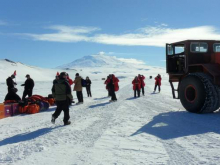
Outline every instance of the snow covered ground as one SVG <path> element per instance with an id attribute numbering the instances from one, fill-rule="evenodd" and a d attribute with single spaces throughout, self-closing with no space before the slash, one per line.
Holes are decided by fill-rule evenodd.
<path id="1" fill-rule="evenodd" d="M 142 164 L 146 165 L 157 164 L 183 165 L 200 164 L 220 164 L 220 129 L 219 125 L 220 121 L 220 113 L 218 112 L 211 114 L 194 114 L 186 112 L 178 100 L 172 100 L 171 91 L 168 81 L 168 77 L 165 73 L 164 69 L 146 66 L 145 68 L 128 69 L 124 68 L 118 69 L 103 68 L 83 69 L 81 73 L 84 77 L 88 75 L 92 78 L 92 98 L 87 98 L 85 89 L 84 92 L 84 104 L 70 106 L 71 125 L 64 127 L 62 122 L 63 114 L 56 120 L 56 124 L 52 125 L 50 121 L 55 108 L 53 106 L 47 111 L 32 115 L 21 115 L 9 118 L 1 119 L 0 124 L 1 133 L 0 138 L 0 164 L 33 165 L 85 165 L 89 164 L 93 165 L 100 164 L 113 165 Z M 120 90 L 117 92 L 118 102 L 110 103 L 103 82 L 101 78 L 108 73 L 115 72 L 116 76 L 120 77 Z M 133 92 L 131 82 L 134 76 L 139 73 L 146 75 L 146 95 L 136 99 L 133 98 Z M 38 81 L 33 93 L 44 95 L 49 95 L 52 83 L 51 81 L 42 82 Z M 152 94 L 154 84 L 154 80 L 148 77 L 152 75 L 154 78 L 158 73 L 162 73 L 162 93 Z M 0 101 L 3 100 L 2 93 L 6 93 L 6 87 L 3 82 L 0 89 L 1 96 Z M 19 88 L 20 95 L 23 88 Z M 75 99 L 77 95 L 73 92 Z M 71 74 L 76 73 L 73 70 Z M 91 72 L 99 72 L 95 74 Z"/>
<path id="2" fill-rule="evenodd" d="M 220 120 L 220 113 L 201 115 L 186 112 L 178 101 L 172 99 L 169 85 L 166 80 L 163 80 L 162 92 L 159 94 L 152 94 L 154 80 L 146 79 L 146 96 L 134 100 L 132 90 L 131 79 L 120 79 L 120 90 L 117 94 L 118 102 L 114 103 L 109 103 L 109 98 L 106 97 L 107 93 L 101 80 L 93 80 L 92 91 L 93 97 L 89 98 L 85 97 L 85 103 L 79 106 L 73 105 L 70 110 L 72 125 L 64 127 L 62 121 L 63 113 L 57 120 L 55 125 L 50 124 L 50 119 L 54 109 L 53 107 L 48 111 L 32 115 L 21 115 L 0 120 L 1 135 L 0 138 L 0 163 L 6 164 L 31 165 L 45 165 L 51 164 L 56 165 L 65 164 L 65 165 L 82 164 L 220 164 L 219 150 L 220 144 L 220 130 L 219 126 Z M 41 88 L 36 89 L 36 91 L 47 91 L 51 84 L 41 82 Z M 84 90 L 84 97 L 86 95 Z"/>

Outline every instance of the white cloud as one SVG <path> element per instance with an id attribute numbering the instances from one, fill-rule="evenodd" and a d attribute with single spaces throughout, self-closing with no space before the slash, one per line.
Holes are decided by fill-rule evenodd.
<path id="1" fill-rule="evenodd" d="M 4 26 L 8 24 L 7 22 L 0 20 L 0 26 Z"/>
<path id="2" fill-rule="evenodd" d="M 97 54 L 99 55 L 105 55 L 106 53 L 102 51 Z"/>
<path id="3" fill-rule="evenodd" d="M 161 26 L 163 26 L 167 27 L 168 25 L 169 24 L 162 23 Z"/>
<path id="4" fill-rule="evenodd" d="M 219 40 L 220 38 L 220 34 L 216 28 L 211 26 L 202 26 L 198 27 L 188 28 L 179 29 L 175 29 L 160 27 L 148 27 L 139 29 L 139 33 L 134 33 L 118 35 L 100 34 L 95 36 L 94 38 L 94 42 L 106 44 L 116 45 L 133 46 L 153 46 L 164 47 L 166 43 L 170 43 L 189 39 L 204 39 Z"/>
<path id="5" fill-rule="evenodd" d="M 59 31 L 59 33 L 75 34 L 84 34 L 89 33 L 100 30 L 100 28 L 94 27 L 84 27 L 78 26 L 74 27 L 68 26 L 58 25 L 54 25 L 56 26 L 51 26 L 46 28 Z"/>
<path id="6" fill-rule="evenodd" d="M 153 46 L 164 47 L 166 43 L 170 43 L 190 39 L 203 39 L 220 40 L 220 34 L 219 29 L 212 26 L 203 26 L 187 28 L 176 29 L 172 28 L 168 28 L 166 24 L 161 24 L 160 26 L 152 27 L 146 27 L 138 29 L 133 32 L 122 34 L 105 34 L 99 33 L 93 34 L 101 29 L 94 27 L 76 27 L 64 26 L 58 25 L 60 26 L 53 26 L 49 27 L 49 29 L 58 31 L 53 33 L 39 34 L 18 34 L 23 35 L 30 37 L 35 40 L 45 41 L 62 42 L 92 42 L 96 43 L 112 45 L 135 46 Z"/>
<path id="7" fill-rule="evenodd" d="M 88 42 L 92 39 L 86 35 L 88 35 L 90 33 L 100 30 L 99 28 L 93 27 L 73 27 L 69 26 L 55 25 L 57 26 L 51 26 L 46 28 L 49 29 L 59 31 L 54 33 L 40 34 L 32 34 L 28 33 L 24 34 L 18 34 L 20 35 L 24 35 L 32 38 L 35 40 L 45 41 L 60 42 L 77 42 L 84 41 Z"/>

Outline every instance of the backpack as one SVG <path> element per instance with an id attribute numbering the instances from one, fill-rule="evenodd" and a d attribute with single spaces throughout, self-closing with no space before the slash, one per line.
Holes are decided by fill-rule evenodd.
<path id="1" fill-rule="evenodd" d="M 81 78 L 81 83 L 82 87 L 86 87 L 86 80 L 82 79 Z"/>

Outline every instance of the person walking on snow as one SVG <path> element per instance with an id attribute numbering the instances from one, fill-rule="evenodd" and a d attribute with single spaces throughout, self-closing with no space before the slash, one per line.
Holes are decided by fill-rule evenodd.
<path id="1" fill-rule="evenodd" d="M 159 94 L 161 90 L 160 85 L 161 87 L 161 81 L 162 79 L 160 74 L 158 74 L 156 78 L 155 76 L 155 83 L 154 94 L 156 92 L 157 86 L 159 90 Z"/>
<path id="2" fill-rule="evenodd" d="M 110 77 L 107 82 L 108 86 L 109 91 L 110 89 L 111 98 L 110 102 L 114 101 L 118 101 L 117 100 L 115 92 L 119 90 L 119 86 L 118 83 L 119 81 L 117 77 L 116 78 L 114 74 L 113 74 L 111 75 L 110 76 Z"/>
<path id="3" fill-rule="evenodd" d="M 31 97 L 33 92 L 34 84 L 34 83 L 33 79 L 31 79 L 29 74 L 27 74 L 26 77 L 27 79 L 24 84 L 20 85 L 23 86 L 24 86 L 24 90 L 22 100 L 24 101 L 26 96 L 28 95 L 28 97 Z"/>
<path id="4" fill-rule="evenodd" d="M 91 81 L 87 75 L 86 80 L 86 88 L 88 97 L 92 97 L 91 90 Z"/>
<path id="5" fill-rule="evenodd" d="M 6 83 L 8 87 L 8 92 L 10 92 L 12 88 L 13 89 L 16 87 L 14 86 L 18 84 L 12 80 L 16 77 L 15 76 L 13 73 L 11 76 L 6 79 Z"/>
<path id="6" fill-rule="evenodd" d="M 110 76 L 107 76 L 107 78 L 105 82 L 103 83 L 106 84 L 106 89 L 108 92 L 108 97 L 111 97 L 110 89 L 108 87 L 108 82 L 107 84 L 108 80 L 109 82 Z"/>
<path id="7" fill-rule="evenodd" d="M 132 81 L 134 93 L 134 97 L 136 98 L 136 92 L 138 95 L 139 98 L 140 96 L 141 82 L 139 78 L 136 76 L 134 80 Z"/>
<path id="8" fill-rule="evenodd" d="M 76 73 L 76 75 L 75 79 L 73 83 L 75 84 L 74 87 L 74 89 L 72 90 L 76 91 L 76 94 L 78 99 L 78 103 L 76 104 L 83 104 L 83 100 L 82 85 L 82 79 L 79 75 L 79 73 Z"/>
<path id="9" fill-rule="evenodd" d="M 63 73 L 60 73 L 59 79 L 56 81 L 52 88 L 52 93 L 54 98 L 56 102 L 57 108 L 53 115 L 52 114 L 52 118 L 51 122 L 54 124 L 56 119 L 57 119 L 63 110 L 64 114 L 64 118 L 63 119 L 64 125 L 68 125 L 72 123 L 68 120 L 70 119 L 69 111 L 70 99 L 71 101 L 73 97 L 71 93 L 71 88 L 67 80 L 66 81 L 66 76 L 67 76 L 65 72 L 61 72 Z"/>
<path id="10" fill-rule="evenodd" d="M 145 77 L 144 76 L 139 74 L 138 77 L 141 83 L 142 94 L 144 97 L 145 93 L 144 89 L 145 85 L 145 82 L 144 81 Z"/>

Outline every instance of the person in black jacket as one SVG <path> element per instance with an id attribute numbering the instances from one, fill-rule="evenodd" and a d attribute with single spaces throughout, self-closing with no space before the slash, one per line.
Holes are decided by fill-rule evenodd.
<path id="1" fill-rule="evenodd" d="M 31 79 L 29 74 L 27 74 L 26 77 L 27 79 L 24 84 L 20 85 L 23 86 L 24 86 L 24 90 L 22 100 L 25 100 L 25 98 L 28 94 L 28 97 L 31 97 L 32 95 L 33 90 L 34 86 L 34 82 L 33 79 Z"/>
<path id="2" fill-rule="evenodd" d="M 87 78 L 86 76 L 86 88 L 88 97 L 92 97 L 91 90 L 91 81 L 88 76 Z"/>
<path id="3" fill-rule="evenodd" d="M 13 81 L 13 80 L 15 77 L 14 73 L 13 75 L 12 75 L 6 79 L 6 83 L 8 87 L 8 92 L 16 86 L 14 85 L 16 85 L 18 84 Z"/>
<path id="4" fill-rule="evenodd" d="M 5 102 L 6 101 L 10 100 L 21 101 L 20 95 L 19 97 L 17 94 L 16 94 L 18 90 L 16 89 L 18 88 L 14 88 L 10 89 L 10 90 L 7 94 L 5 98 Z"/>

